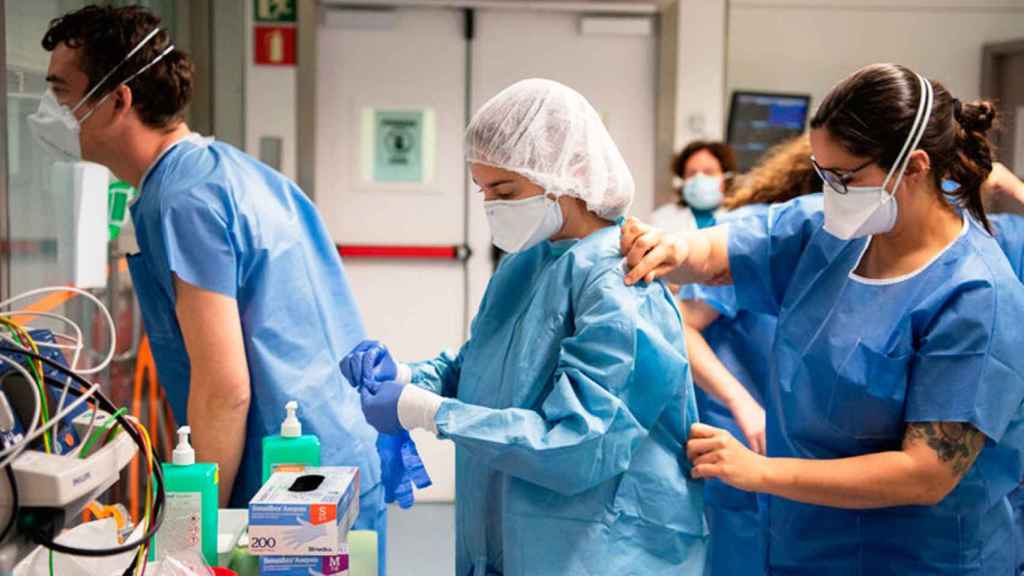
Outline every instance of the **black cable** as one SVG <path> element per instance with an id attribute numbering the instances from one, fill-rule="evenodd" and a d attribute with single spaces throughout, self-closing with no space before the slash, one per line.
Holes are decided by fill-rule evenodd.
<path id="1" fill-rule="evenodd" d="M 15 477 L 13 471 L 13 464 L 9 464 L 5 469 L 7 478 L 11 487 L 11 512 L 6 526 L 0 534 L 0 542 L 3 542 L 12 530 L 16 523 L 17 516 L 19 509 L 19 494 Z"/>
<path id="2" fill-rule="evenodd" d="M 155 454 L 152 454 L 153 464 L 153 476 L 157 483 L 157 494 L 153 504 L 151 524 L 146 533 L 140 538 L 133 542 L 106 549 L 88 549 L 72 547 L 57 543 L 53 539 L 60 530 L 37 530 L 33 535 L 34 542 L 56 552 L 75 556 L 94 557 L 102 557 L 116 555 L 136 549 L 153 538 L 162 524 L 164 516 L 165 490 L 163 481 L 162 468 Z M 141 450 L 146 451 L 145 442 L 137 431 L 122 414 L 117 419 L 122 429 L 134 440 Z M 116 406 L 97 389 L 95 397 L 102 408 L 112 414 L 116 411 Z M 57 385 L 63 385 L 64 383 L 50 377 L 44 377 L 47 382 Z M 84 395 L 84 391 L 69 388 L 69 393 L 78 396 Z M 76 374 L 74 375 L 81 381 L 75 383 L 92 385 Z M 48 537 L 45 532 L 51 532 Z"/>
<path id="3" fill-rule="evenodd" d="M 154 460 L 153 479 L 156 483 L 156 496 L 153 503 L 151 523 L 149 528 L 143 536 L 134 542 L 106 549 L 85 549 L 67 546 L 57 543 L 53 540 L 59 530 L 55 530 L 52 524 L 37 527 L 28 533 L 34 542 L 56 552 L 75 556 L 94 557 L 111 556 L 138 549 L 154 537 L 162 524 L 164 517 L 164 507 L 166 496 L 162 469 L 155 453 L 150 455 Z M 65 374 L 84 389 L 80 390 L 68 387 L 69 393 L 80 397 L 94 385 L 81 376 L 60 363 L 30 351 L 0 344 L 0 352 L 18 353 L 36 359 Z M 123 415 L 118 415 L 117 420 L 126 434 L 132 438 L 142 451 L 147 451 L 146 443 L 138 432 Z M 116 407 L 98 388 L 92 397 L 102 408 L 112 414 L 117 411 Z M 63 387 L 66 383 L 46 375 L 46 381 Z M 139 550 L 134 558 L 138 559 Z"/>

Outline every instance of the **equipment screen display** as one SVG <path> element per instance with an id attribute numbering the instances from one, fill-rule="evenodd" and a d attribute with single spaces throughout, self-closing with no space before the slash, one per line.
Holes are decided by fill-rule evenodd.
<path id="1" fill-rule="evenodd" d="M 728 142 L 735 150 L 740 171 L 746 171 L 755 165 L 765 151 L 776 144 L 801 134 L 805 129 L 810 100 L 810 95 L 779 94 L 737 91 L 733 93 L 729 115 Z"/>

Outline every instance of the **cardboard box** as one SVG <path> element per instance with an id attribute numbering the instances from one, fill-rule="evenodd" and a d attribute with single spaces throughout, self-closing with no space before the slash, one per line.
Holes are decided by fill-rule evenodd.
<path id="1" fill-rule="evenodd" d="M 348 533 L 359 512 L 359 476 L 357 468 L 343 467 L 310 467 L 300 471 L 276 471 L 249 503 L 249 552 L 257 556 L 334 556 L 346 554 Z"/>

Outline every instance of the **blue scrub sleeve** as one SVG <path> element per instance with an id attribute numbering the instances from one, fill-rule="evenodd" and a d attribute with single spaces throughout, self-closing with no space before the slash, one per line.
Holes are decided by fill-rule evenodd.
<path id="1" fill-rule="evenodd" d="M 999 442 L 1024 401 L 1024 379 L 1013 367 L 1017 363 L 1006 360 L 1021 353 L 1012 323 L 1020 321 L 1006 308 L 998 308 L 997 289 L 987 283 L 966 288 L 947 303 L 922 341 L 912 360 L 905 416 L 906 422 L 968 422 L 995 442 Z"/>
<path id="2" fill-rule="evenodd" d="M 739 311 L 736 299 L 736 293 L 734 285 L 718 286 L 709 286 L 697 284 L 689 284 L 681 287 L 678 293 L 679 299 L 703 302 L 715 308 L 721 316 L 728 318 L 735 318 Z"/>
<path id="3" fill-rule="evenodd" d="M 216 189 L 206 186 L 200 186 L 174 196 L 161 210 L 163 239 L 169 271 L 185 282 L 204 290 L 216 292 L 232 298 L 237 296 L 238 277 L 236 262 L 236 251 L 228 218 Z"/>
<path id="4" fill-rule="evenodd" d="M 680 400 L 677 394 L 688 377 L 688 364 L 683 349 L 679 313 L 665 314 L 675 309 L 665 288 L 657 284 L 631 288 L 624 285 L 622 272 L 608 271 L 588 284 L 574 300 L 575 333 L 561 342 L 558 362 L 547 394 L 536 410 L 514 408 L 495 409 L 448 400 L 443 403 L 436 418 L 440 437 L 450 439 L 490 467 L 565 495 L 579 494 L 627 470 L 634 452 L 671 400 Z M 637 291 L 647 290 L 646 298 L 638 296 Z"/>
<path id="5" fill-rule="evenodd" d="M 458 391 L 458 384 L 461 373 L 465 344 L 456 356 L 449 351 L 442 352 L 436 359 L 410 364 L 412 372 L 412 379 L 411 383 L 441 396 L 450 398 L 456 396 Z"/>
<path id="6" fill-rule="evenodd" d="M 777 316 L 785 294 L 801 256 L 814 233 L 820 229 L 823 221 L 820 197 L 816 195 L 797 198 L 784 204 L 774 205 L 765 212 L 729 222 L 728 257 L 737 302 L 746 310 Z"/>
<path id="7" fill-rule="evenodd" d="M 994 236 L 1001 249 L 1008 259 L 1017 278 L 1024 281 L 1024 217 L 1012 214 L 999 214 L 988 217 L 994 229 Z"/>

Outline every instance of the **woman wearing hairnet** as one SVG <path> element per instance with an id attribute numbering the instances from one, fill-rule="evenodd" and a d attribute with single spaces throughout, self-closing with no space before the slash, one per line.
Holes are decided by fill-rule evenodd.
<path id="1" fill-rule="evenodd" d="M 689 478 L 683 436 L 697 416 L 679 314 L 664 284 L 626 287 L 619 248 L 619 222 L 634 197 L 633 178 L 596 112 L 580 94 L 555 82 L 535 79 L 517 83 L 497 95 L 479 111 L 467 130 L 467 158 L 475 182 L 481 189 L 495 245 L 509 253 L 493 276 L 472 326 L 472 336 L 456 355 L 443 354 L 432 361 L 397 366 L 382 345 L 367 341 L 342 362 L 342 371 L 359 387 L 367 420 L 383 434 L 421 427 L 455 443 L 457 448 L 456 556 L 458 576 L 512 575 L 699 574 L 703 571 L 705 537 L 701 486 Z"/>

